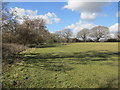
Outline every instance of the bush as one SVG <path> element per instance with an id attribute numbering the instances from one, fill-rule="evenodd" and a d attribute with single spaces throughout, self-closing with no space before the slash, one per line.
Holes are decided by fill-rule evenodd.
<path id="1" fill-rule="evenodd" d="M 54 47 L 59 46 L 59 44 L 50 44 L 43 43 L 39 44 L 38 45 L 36 44 L 28 44 L 27 47 L 32 48 L 41 48 Z"/>
<path id="2" fill-rule="evenodd" d="M 3 62 L 9 63 L 13 63 L 15 59 L 14 57 L 13 59 L 14 56 L 22 51 L 26 50 L 28 48 L 25 46 L 12 43 L 11 44 L 5 43 L 7 44 L 2 44 L 2 54 Z"/>
<path id="3" fill-rule="evenodd" d="M 14 43 L 18 42 L 17 37 L 17 35 L 13 33 L 9 33 L 11 32 L 7 33 L 2 33 L 2 42 L 5 43 Z"/>
<path id="4" fill-rule="evenodd" d="M 108 39 L 104 42 L 118 42 L 118 40 L 116 39 Z"/>

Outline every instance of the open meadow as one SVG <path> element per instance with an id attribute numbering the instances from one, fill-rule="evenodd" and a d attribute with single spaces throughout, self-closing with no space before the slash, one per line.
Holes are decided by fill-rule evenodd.
<path id="1" fill-rule="evenodd" d="M 118 86 L 118 53 L 119 55 L 118 48 L 118 43 L 104 43 L 101 42 L 97 43 L 70 43 L 63 45 L 58 45 L 53 47 L 39 48 L 31 48 L 21 53 L 19 57 L 16 57 L 17 61 L 14 64 L 3 67 L 3 76 L 2 80 L 3 84 L 3 88 L 117 88 Z"/>

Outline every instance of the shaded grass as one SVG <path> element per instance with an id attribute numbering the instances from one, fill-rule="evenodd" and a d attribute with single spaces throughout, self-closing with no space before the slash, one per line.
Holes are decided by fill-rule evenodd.
<path id="1" fill-rule="evenodd" d="M 27 88 L 116 88 L 118 87 L 117 82 L 118 84 L 118 55 L 120 54 L 118 51 L 117 43 L 73 43 L 75 44 L 70 44 L 63 46 L 54 47 L 48 48 L 36 48 L 30 49 L 14 57 L 18 59 L 18 62 L 12 65 L 4 67 L 3 80 L 3 87 L 8 87 Z"/>

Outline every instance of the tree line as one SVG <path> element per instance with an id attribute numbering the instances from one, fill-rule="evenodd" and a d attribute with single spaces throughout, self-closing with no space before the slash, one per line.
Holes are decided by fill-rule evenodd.
<path id="1" fill-rule="evenodd" d="M 84 28 L 82 29 L 78 32 L 77 33 L 73 38 L 73 34 L 71 30 L 69 29 L 63 29 L 65 30 L 55 32 L 55 34 L 58 38 L 59 36 L 58 40 L 60 42 L 59 40 L 62 40 L 60 38 L 64 39 L 66 42 L 81 42 L 79 41 L 84 42 L 100 42 L 102 38 L 104 41 L 111 41 L 109 40 L 118 41 L 120 40 L 120 33 L 118 32 L 115 33 L 115 38 L 111 38 L 109 30 L 109 28 L 104 26 L 96 26 L 91 29 Z"/>
<path id="2" fill-rule="evenodd" d="M 1 27 L 2 31 L 2 37 L 3 43 L 16 43 L 25 45 L 32 44 L 36 44 L 36 45 L 40 44 L 59 43 L 66 42 L 66 43 L 70 42 L 83 41 L 83 42 L 92 41 L 99 42 L 101 38 L 102 39 L 107 40 L 111 38 L 110 36 L 109 29 L 108 27 L 102 26 L 96 26 L 91 29 L 84 28 L 78 32 L 77 33 L 76 35 L 73 35 L 72 29 L 71 31 L 68 27 L 68 29 L 64 29 L 60 31 L 56 31 L 55 33 L 50 33 L 47 28 L 46 25 L 45 20 L 41 18 L 33 19 L 31 19 L 27 16 L 23 16 L 22 18 L 23 22 L 21 25 L 17 20 L 17 18 L 21 19 L 20 17 L 16 15 L 16 12 L 18 11 L 8 12 L 10 11 L 5 8 L 6 4 L 3 4 L 2 10 L 2 23 Z M 115 38 L 113 39 L 120 40 L 120 36 L 119 32 L 116 32 L 115 37 Z"/>

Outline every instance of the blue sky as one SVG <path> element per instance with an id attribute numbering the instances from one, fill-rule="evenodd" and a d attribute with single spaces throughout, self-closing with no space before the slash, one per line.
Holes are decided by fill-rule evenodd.
<path id="1" fill-rule="evenodd" d="M 80 18 L 80 14 L 81 12 L 73 10 L 75 11 L 73 11 L 71 10 L 66 8 L 62 8 L 66 5 L 67 5 L 67 2 L 18 2 L 12 3 L 13 2 L 9 3 L 8 7 L 11 8 L 9 7 L 13 8 L 16 7 L 25 9 L 26 10 L 28 9 L 33 11 L 37 10 L 38 11 L 38 15 L 43 15 L 49 12 L 52 13 L 52 12 L 55 13 L 58 18 L 60 18 L 60 22 L 58 23 L 53 23 L 49 25 L 47 25 L 47 29 L 51 32 L 53 32 L 64 29 L 64 27 L 68 26 L 72 24 L 76 24 L 75 23 L 83 20 Z M 97 16 L 97 17 L 94 21 L 90 22 L 87 23 L 92 23 L 96 25 L 103 25 L 109 27 L 115 24 L 116 23 L 118 23 L 118 17 L 116 17 L 116 13 L 118 12 L 118 3 L 116 2 L 110 2 L 110 3 L 100 8 L 102 8 L 102 11 L 98 13 L 101 15 Z"/>

